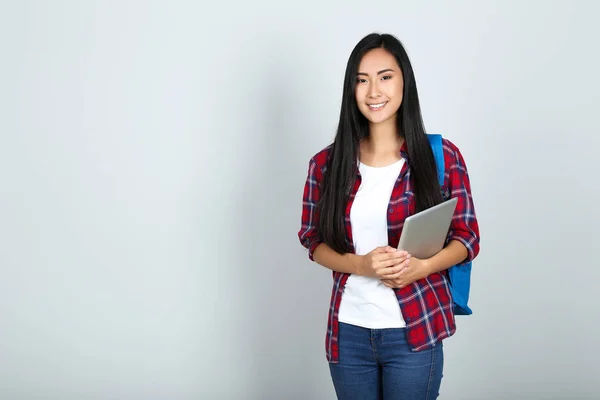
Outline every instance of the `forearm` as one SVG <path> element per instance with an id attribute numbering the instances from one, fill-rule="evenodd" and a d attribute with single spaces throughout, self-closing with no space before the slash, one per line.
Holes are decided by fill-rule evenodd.
<path id="1" fill-rule="evenodd" d="M 358 275 L 362 275 L 360 261 L 362 257 L 352 253 L 340 254 L 333 250 L 326 244 L 322 242 L 313 252 L 313 258 L 315 262 L 333 271 Z"/>
<path id="2" fill-rule="evenodd" d="M 468 252 L 464 244 L 457 240 L 451 240 L 445 248 L 435 255 L 428 259 L 423 260 L 426 264 L 430 274 L 443 271 L 463 261 L 467 258 Z"/>

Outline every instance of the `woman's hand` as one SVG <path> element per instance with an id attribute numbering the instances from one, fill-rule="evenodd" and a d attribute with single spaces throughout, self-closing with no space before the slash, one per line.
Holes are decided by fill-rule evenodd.
<path id="1" fill-rule="evenodd" d="M 402 288 L 428 276 L 432 273 L 426 261 L 408 255 L 407 263 L 402 263 L 403 266 L 400 271 L 394 274 L 390 274 L 385 276 L 381 279 L 384 285 L 391 288 Z"/>
<path id="2" fill-rule="evenodd" d="M 408 265 L 409 260 L 409 256 L 407 252 L 398 250 L 389 246 L 382 246 L 375 249 L 363 256 L 361 256 L 357 267 L 358 275 L 388 279 L 394 277 Z"/>

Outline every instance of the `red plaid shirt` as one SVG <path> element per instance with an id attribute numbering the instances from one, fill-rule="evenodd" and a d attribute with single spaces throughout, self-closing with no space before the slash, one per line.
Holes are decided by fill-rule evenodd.
<path id="1" fill-rule="evenodd" d="M 394 289 L 403 317 L 406 322 L 407 340 L 414 352 L 430 347 L 441 340 L 454 334 L 456 328 L 446 271 L 444 271 L 440 273 L 434 273 L 401 289 Z M 465 262 L 473 260 L 479 252 L 479 230 L 474 208 L 467 169 L 463 158 L 458 148 L 447 139 L 443 139 L 443 144 L 445 163 L 445 181 L 442 189 L 444 199 L 457 197 L 458 201 L 447 240 L 457 240 L 464 244 L 468 251 L 468 257 Z M 312 252 L 323 242 L 316 227 L 319 216 L 317 206 L 320 197 L 319 188 L 326 170 L 326 163 L 331 148 L 331 144 L 310 159 L 308 173 L 303 193 L 302 225 L 298 234 L 301 244 L 308 249 L 309 258 L 314 261 Z M 397 247 L 404 220 L 415 212 L 415 201 L 410 182 L 410 169 L 405 162 L 394 186 L 388 208 L 388 244 L 393 247 Z M 338 313 L 345 285 L 350 274 L 333 271 L 333 286 L 330 304 L 326 337 L 326 355 L 329 362 L 335 363 L 339 362 L 338 343 Z M 360 172 L 356 168 L 357 178 L 346 208 L 346 240 L 353 250 L 352 229 L 350 223 L 350 209 L 361 182 Z M 402 157 L 408 161 L 408 156 L 405 142 L 400 151 Z"/>

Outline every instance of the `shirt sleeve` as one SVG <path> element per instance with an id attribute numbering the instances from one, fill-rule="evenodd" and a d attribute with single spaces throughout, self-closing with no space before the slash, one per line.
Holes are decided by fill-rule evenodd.
<path id="1" fill-rule="evenodd" d="M 298 233 L 299 240 L 304 247 L 308 249 L 308 255 L 310 260 L 314 261 L 313 253 L 319 244 L 324 243 L 318 232 L 317 225 L 319 217 L 319 213 L 317 207 L 320 197 L 319 186 L 323 178 L 322 171 L 312 157 L 309 163 L 308 173 L 304 187 L 302 207 L 301 228 Z"/>
<path id="2" fill-rule="evenodd" d="M 462 262 L 465 263 L 472 261 L 479 253 L 479 245 L 480 241 L 479 228 L 472 196 L 470 181 L 466 165 L 463 156 L 458 148 L 448 141 L 445 145 L 446 149 L 446 171 L 448 174 L 447 181 L 448 189 L 452 198 L 456 197 L 458 200 L 454 215 L 451 224 L 448 237 L 448 241 L 455 240 L 459 241 L 468 249 L 468 257 Z"/>

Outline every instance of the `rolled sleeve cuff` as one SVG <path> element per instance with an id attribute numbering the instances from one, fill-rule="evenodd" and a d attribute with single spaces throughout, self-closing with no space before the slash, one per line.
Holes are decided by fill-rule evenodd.
<path id="1" fill-rule="evenodd" d="M 472 237 L 467 235 L 463 236 L 455 232 L 451 236 L 450 234 L 449 240 L 456 240 L 462 243 L 466 248 L 468 252 L 467 258 L 460 263 L 462 264 L 467 263 L 472 261 L 477 256 L 479 249 L 478 241 Z"/>
<path id="2" fill-rule="evenodd" d="M 310 260 L 313 261 L 314 261 L 314 252 L 317 247 L 321 244 L 323 243 L 323 241 L 319 239 L 315 239 L 311 241 L 307 247 L 308 249 L 308 255 Z"/>

